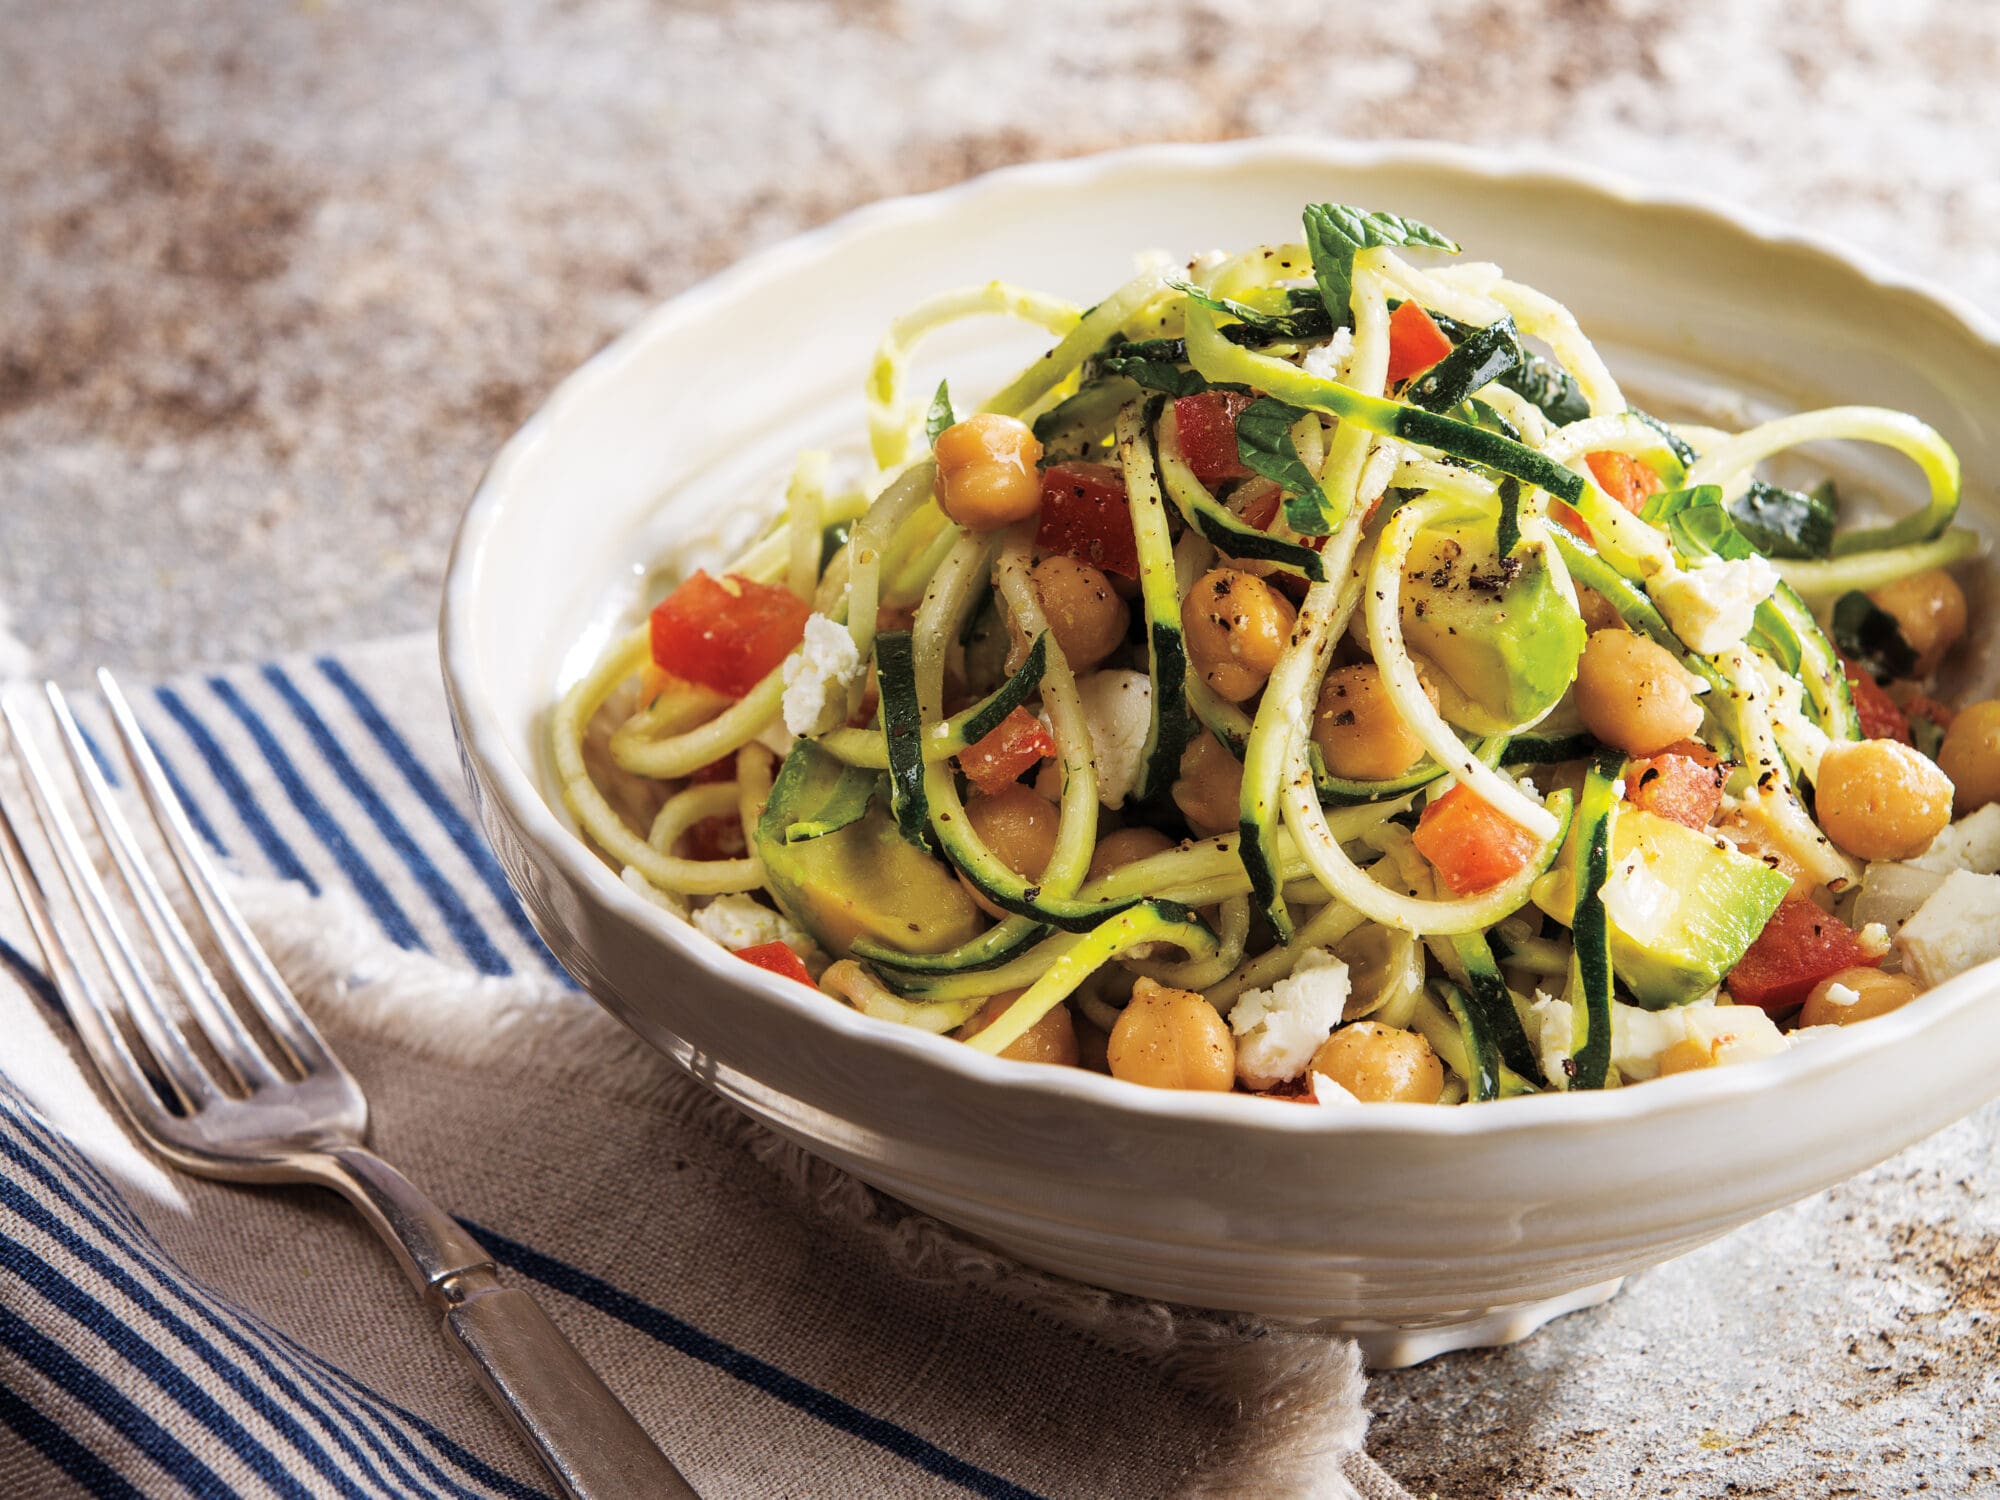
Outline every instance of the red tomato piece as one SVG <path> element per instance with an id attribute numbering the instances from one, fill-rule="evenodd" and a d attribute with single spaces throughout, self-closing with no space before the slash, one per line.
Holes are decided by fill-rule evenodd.
<path id="1" fill-rule="evenodd" d="M 1694 741 L 1681 741 L 1657 755 L 1632 762 L 1626 770 L 1627 800 L 1640 809 L 1695 830 L 1707 827 L 1719 810 L 1726 773 L 1715 753 Z"/>
<path id="2" fill-rule="evenodd" d="M 701 860 L 737 859 L 747 856 L 748 850 L 740 818 L 735 813 L 724 813 L 699 819 L 689 826 L 678 841 L 686 858 Z"/>
<path id="3" fill-rule="evenodd" d="M 1046 756 L 1053 755 L 1057 747 L 1048 729 L 1024 708 L 1016 707 L 989 733 L 957 755 L 958 762 L 968 779 L 984 794 L 993 794 L 1011 783 Z"/>
<path id="4" fill-rule="evenodd" d="M 1393 387 L 1436 364 L 1452 351 L 1453 345 L 1424 308 L 1413 301 L 1405 300 L 1392 312 L 1389 322 L 1390 342 L 1386 385 Z"/>
<path id="5" fill-rule="evenodd" d="M 1591 543 L 1594 539 L 1591 529 L 1578 512 L 1563 502 L 1551 499 L 1549 507 L 1550 517 L 1584 542 Z"/>
<path id="6" fill-rule="evenodd" d="M 792 949 L 783 942 L 775 941 L 735 950 L 735 956 L 750 964 L 785 978 L 793 979 L 812 987 L 816 987 L 812 978 L 804 963 Z"/>
<path id="7" fill-rule="evenodd" d="M 1111 573 L 1135 580 L 1139 575 L 1136 543 L 1122 474 L 1108 465 L 1071 461 L 1053 465 L 1043 472 L 1041 511 L 1035 542 L 1044 551 L 1061 553 Z"/>
<path id="8" fill-rule="evenodd" d="M 1600 488 L 1629 511 L 1638 514 L 1647 497 L 1663 489 L 1663 482 L 1657 472 L 1640 460 L 1623 453 L 1599 450 L 1586 454 L 1586 463 Z"/>
<path id="9" fill-rule="evenodd" d="M 1863 737 L 1870 739 L 1890 739 L 1906 744 L 1913 743 L 1909 721 L 1903 710 L 1867 670 L 1843 659 L 1842 664 L 1860 721 Z"/>
<path id="10" fill-rule="evenodd" d="M 1789 893 L 1727 977 L 1726 986 L 1738 1003 L 1756 1005 L 1776 1015 L 1801 1005 L 1815 984 L 1842 969 L 1858 965 L 1876 966 L 1881 958 L 1865 954 L 1853 930 L 1803 895 Z"/>
<path id="11" fill-rule="evenodd" d="M 1489 888 L 1524 869 L 1540 847 L 1540 840 L 1461 784 L 1426 806 L 1412 840 L 1416 849 L 1435 867 L 1442 882 L 1454 895 L 1463 896 Z"/>
<path id="12" fill-rule="evenodd" d="M 654 662 L 665 671 L 732 697 L 741 698 L 780 664 L 801 639 L 812 607 L 785 588 L 731 575 L 719 581 L 699 570 L 652 610 L 651 645 Z"/>
<path id="13" fill-rule="evenodd" d="M 1236 432 L 1236 419 L 1254 398 L 1242 393 L 1211 390 L 1175 399 L 1174 410 L 1180 445 L 1187 464 L 1205 484 L 1212 486 L 1224 480 L 1246 477 L 1251 471 L 1241 463 Z"/>

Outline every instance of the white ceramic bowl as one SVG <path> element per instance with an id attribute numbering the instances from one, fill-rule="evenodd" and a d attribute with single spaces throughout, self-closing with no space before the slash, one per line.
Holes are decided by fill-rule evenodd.
<path id="1" fill-rule="evenodd" d="M 1107 1287 L 1211 1307 L 1319 1318 L 1368 1334 L 1378 1364 L 1518 1335 L 1554 1311 L 1606 1295 L 1624 1273 L 1663 1260 L 1880 1161 L 2000 1093 L 2000 974 L 1987 965 L 1891 1016 L 1775 1060 L 1609 1092 L 1519 1099 L 1468 1108 L 1319 1109 L 1246 1097 L 1155 1092 L 1085 1072 L 1014 1063 L 867 1017 L 741 963 L 628 890 L 579 839 L 555 799 L 543 734 L 550 703 L 642 599 L 645 568 L 721 515 L 766 503 L 794 448 L 860 430 L 859 386 L 873 342 L 891 316 L 928 292 L 999 275 L 1088 302 L 1129 274 L 1134 251 L 1159 245 L 1178 254 L 1293 236 L 1302 203 L 1333 198 L 1415 214 L 1563 300 L 1640 390 L 1719 382 L 1772 405 L 1871 401 L 1920 413 L 1958 446 L 1969 479 L 1966 516 L 1991 530 L 2000 460 L 2000 331 L 1974 310 L 1825 243 L 1716 208 L 1566 168 L 1432 147 L 1373 149 L 1268 141 L 1149 149 L 1000 172 L 945 192 L 876 206 L 752 258 L 662 307 L 572 376 L 498 456 L 463 520 L 445 591 L 442 637 L 446 681 L 482 822 L 542 935 L 594 996 L 643 1036 L 761 1120 L 874 1184 L 1031 1262 Z M 1034 346 L 983 325 L 951 340 L 949 367 L 964 391 Z"/>

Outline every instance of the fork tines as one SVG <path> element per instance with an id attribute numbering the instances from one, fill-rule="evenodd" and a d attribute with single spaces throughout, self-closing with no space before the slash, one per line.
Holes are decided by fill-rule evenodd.
<path id="1" fill-rule="evenodd" d="M 222 1080 L 195 1047 L 146 965 L 20 709 L 0 697 L 0 711 L 25 790 L 109 989 L 93 981 L 59 924 L 47 888 L 27 854 L 15 814 L 0 797 L 0 858 L 21 900 L 29 926 L 80 1036 L 121 1103 L 149 1133 L 157 1133 L 162 1103 L 157 1078 L 181 1116 L 193 1115 L 228 1098 L 294 1087 L 290 1074 L 344 1074 L 221 885 L 217 871 L 196 837 L 124 695 L 109 672 L 97 677 L 137 786 L 214 943 L 259 1022 L 276 1043 L 276 1060 L 229 1001 L 152 869 L 64 695 L 52 682 L 44 687 L 56 728 L 93 824 L 137 916 L 202 1043 L 223 1068 Z M 135 1054 L 121 1018 L 142 1046 Z"/>

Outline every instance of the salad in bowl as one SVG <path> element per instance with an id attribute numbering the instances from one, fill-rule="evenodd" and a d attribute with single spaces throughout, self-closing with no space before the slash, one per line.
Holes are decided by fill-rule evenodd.
<path id="1" fill-rule="evenodd" d="M 835 1003 L 1015 1059 L 1092 1069 L 1151 1088 L 1251 1092 L 1310 1102 L 1472 1103 L 1528 1093 L 1603 1089 L 1770 1056 L 1819 1028 L 1868 1021 L 2000 952 L 2000 701 L 1945 704 L 1934 685 L 1966 633 L 1968 602 L 1951 569 L 1977 555 L 1977 535 L 1956 526 L 1958 459 L 1932 427 L 1897 410 L 1835 406 L 1729 432 L 1636 409 L 1567 309 L 1416 220 L 1326 202 L 1306 207 L 1300 241 L 1149 266 L 1088 308 L 998 281 L 933 298 L 894 320 L 868 374 L 867 462 L 803 453 L 764 531 L 736 558 L 690 571 L 566 693 L 551 718 L 550 747 L 567 808 L 624 880 L 748 961 L 820 989 Z M 1000 314 L 1046 329 L 1051 347 L 975 408 L 910 386 L 916 345 L 950 321 Z M 1832 481 L 1796 489 L 1759 473 L 1766 461 L 1830 439 L 1886 445 L 1919 467 L 1927 502 L 1886 524 L 1853 524 Z"/>

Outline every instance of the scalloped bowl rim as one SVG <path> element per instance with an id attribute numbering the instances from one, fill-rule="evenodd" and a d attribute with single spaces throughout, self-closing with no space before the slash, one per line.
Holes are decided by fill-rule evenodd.
<path id="1" fill-rule="evenodd" d="M 912 1065 L 956 1072 L 980 1083 L 1081 1099 L 1130 1115 L 1200 1119 L 1224 1127 L 1300 1134 L 1427 1135 L 1505 1134 L 1683 1113 L 1749 1094 L 1761 1094 L 1837 1069 L 1859 1052 L 1882 1049 L 1933 1027 L 2000 990 L 2000 960 L 1960 975 L 1897 1012 L 1766 1060 L 1605 1090 L 1541 1094 L 1488 1102 L 1476 1111 L 1405 1104 L 1314 1111 L 1248 1095 L 1155 1090 L 1082 1069 L 1060 1069 L 1001 1058 L 910 1026 L 879 1020 L 735 959 L 714 942 L 632 891 L 555 812 L 478 692 L 478 652 L 471 623 L 482 550 L 504 520 L 513 473 L 561 417 L 619 374 L 640 349 L 746 281 L 761 279 L 849 238 L 901 221 L 938 215 L 998 187 L 1043 183 L 1070 186 L 1133 165 L 1200 165 L 1285 158 L 1345 168 L 1410 166 L 1451 170 L 1493 181 L 1545 178 L 1635 205 L 1681 211 L 1769 244 L 1817 255 L 1884 290 L 1914 295 L 1941 307 L 2000 357 L 2000 322 L 1966 300 L 1843 243 L 1695 193 L 1657 188 L 1534 150 L 1495 152 L 1435 142 L 1357 144 L 1281 135 L 1233 143 L 1149 145 L 1002 168 L 932 192 L 880 200 L 754 253 L 659 305 L 567 376 L 496 454 L 462 516 L 447 567 L 440 622 L 441 661 L 462 742 L 541 859 L 553 861 L 572 884 L 658 938 L 675 956 L 812 1024 L 840 1031 L 907 1058 Z"/>

